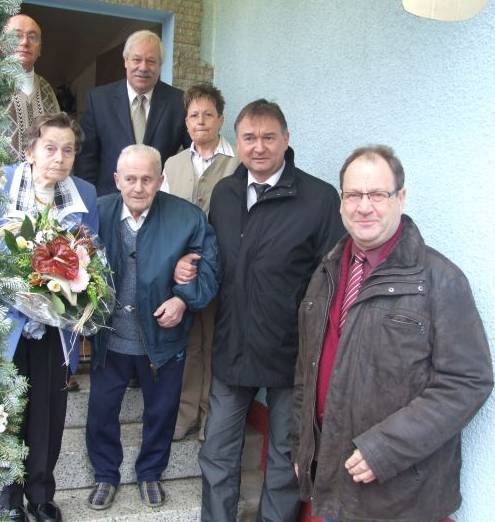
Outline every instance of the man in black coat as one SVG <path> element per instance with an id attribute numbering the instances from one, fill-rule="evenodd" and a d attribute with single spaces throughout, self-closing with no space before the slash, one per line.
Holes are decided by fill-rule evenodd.
<path id="1" fill-rule="evenodd" d="M 240 477 L 240 458 L 243 445 L 245 421 L 250 406 L 259 389 L 265 387 L 270 424 L 268 461 L 257 520 L 296 522 L 299 506 L 297 482 L 290 457 L 289 424 L 291 413 L 294 370 L 298 349 L 297 310 L 312 272 L 328 249 L 332 247 L 343 233 L 337 191 L 330 185 L 294 167 L 292 149 L 288 148 L 289 135 L 285 118 L 278 105 L 262 99 L 246 105 L 235 122 L 238 155 L 242 163 L 232 176 L 226 177 L 217 184 L 211 197 L 210 220 L 217 233 L 223 275 L 213 348 L 213 377 L 209 401 L 209 415 L 206 427 L 206 438 L 200 453 L 199 460 L 203 475 L 202 522 L 230 522 L 236 519 Z"/>
<path id="2" fill-rule="evenodd" d="M 183 106 L 183 92 L 159 80 L 161 66 L 164 58 L 164 48 L 159 38 L 154 32 L 142 30 L 131 34 L 126 42 L 123 53 L 127 79 L 95 88 L 88 93 L 81 123 L 86 136 L 85 142 L 75 168 L 76 175 L 94 184 L 99 196 L 116 191 L 113 176 L 120 151 L 127 146 L 136 143 L 143 143 L 158 149 L 161 155 L 162 166 L 167 158 L 177 153 L 181 145 L 185 147 L 191 145 L 185 124 L 185 114 Z"/>

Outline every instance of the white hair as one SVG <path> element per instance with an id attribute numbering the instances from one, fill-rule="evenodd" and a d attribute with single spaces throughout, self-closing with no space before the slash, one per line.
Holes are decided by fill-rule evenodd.
<path id="1" fill-rule="evenodd" d="M 157 176 L 161 176 L 162 171 L 162 167 L 161 158 L 159 151 L 155 148 L 147 145 L 141 144 L 133 144 L 124 148 L 121 152 L 118 158 L 117 165 L 117 173 L 120 173 L 122 169 L 122 165 L 127 158 L 128 157 L 134 154 L 138 154 L 146 156 L 150 159 L 153 164 L 153 169 L 157 175 Z"/>
<path id="2" fill-rule="evenodd" d="M 127 39 L 123 51 L 123 56 L 125 60 L 129 55 L 133 46 L 143 41 L 149 40 L 153 41 L 158 45 L 160 52 L 160 63 L 163 64 L 165 57 L 165 50 L 161 40 L 154 32 L 147 30 L 142 30 L 132 33 Z"/>

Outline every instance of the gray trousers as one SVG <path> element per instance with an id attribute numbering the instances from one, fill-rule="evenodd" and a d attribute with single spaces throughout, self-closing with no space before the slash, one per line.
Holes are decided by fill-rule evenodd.
<path id="1" fill-rule="evenodd" d="M 240 489 L 241 456 L 245 438 L 245 423 L 250 406 L 259 388 L 224 385 L 219 379 L 213 378 L 209 398 L 209 412 L 206 427 L 206 438 L 199 455 L 199 462 L 202 472 L 202 503 L 201 522 L 235 522 L 236 518 Z M 293 387 L 288 388 L 267 388 L 267 403 L 269 414 L 269 444 L 267 464 L 257 517 L 257 522 L 296 522 L 300 508 L 297 481 L 290 458 L 289 427 L 291 419 L 292 395 Z"/>

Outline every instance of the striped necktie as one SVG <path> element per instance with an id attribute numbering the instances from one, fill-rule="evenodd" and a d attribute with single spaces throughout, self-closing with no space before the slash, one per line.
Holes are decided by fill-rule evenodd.
<path id="1" fill-rule="evenodd" d="M 339 332 L 341 332 L 346 320 L 348 311 L 357 298 L 364 276 L 364 263 L 366 259 L 365 253 L 359 250 L 354 256 L 349 279 L 347 285 L 343 302 L 340 314 L 339 328 Z"/>
<path id="2" fill-rule="evenodd" d="M 132 105 L 133 106 L 131 116 L 136 143 L 139 144 L 143 143 L 144 135 L 145 134 L 146 120 L 145 103 L 146 99 L 145 95 L 139 95 L 134 98 Z"/>

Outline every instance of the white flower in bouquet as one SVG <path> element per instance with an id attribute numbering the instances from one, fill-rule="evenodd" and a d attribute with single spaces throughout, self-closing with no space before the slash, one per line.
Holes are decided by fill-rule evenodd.
<path id="1" fill-rule="evenodd" d="M 25 250 L 27 247 L 27 240 L 22 236 L 18 236 L 16 239 L 16 243 L 18 248 L 21 250 Z"/>
<path id="2" fill-rule="evenodd" d="M 61 288 L 59 281 L 53 279 L 48 282 L 47 287 L 49 291 L 56 293 L 60 292 Z"/>
<path id="3" fill-rule="evenodd" d="M 67 279 L 60 278 L 55 276 L 42 276 L 42 279 L 48 280 L 47 288 L 54 293 L 60 292 L 67 300 L 71 306 L 77 306 L 77 294 L 71 290 L 70 283 Z M 52 287 L 56 290 L 51 290 Z"/>

